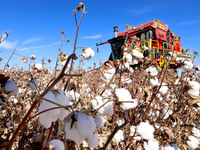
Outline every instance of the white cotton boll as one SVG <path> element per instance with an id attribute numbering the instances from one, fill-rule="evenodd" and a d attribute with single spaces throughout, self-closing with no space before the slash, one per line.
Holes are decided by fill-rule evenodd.
<path id="1" fill-rule="evenodd" d="M 79 112 L 78 115 L 77 122 L 76 126 L 77 124 L 77 128 L 79 132 L 84 139 L 89 138 L 91 136 L 92 136 L 96 129 L 96 125 L 94 121 L 94 118 L 90 116 L 89 116 L 84 113 Z"/>
<path id="2" fill-rule="evenodd" d="M 64 143 L 62 141 L 55 139 L 53 141 L 52 139 L 49 143 L 49 148 L 54 148 L 54 150 L 64 150 Z"/>
<path id="3" fill-rule="evenodd" d="M 145 70 L 145 72 L 146 74 L 152 76 L 157 76 L 159 71 L 158 70 L 156 67 L 152 66 L 148 68 Z"/>
<path id="4" fill-rule="evenodd" d="M 127 61 L 125 64 L 124 62 L 124 68 L 128 70 L 130 69 L 130 65 Z"/>
<path id="5" fill-rule="evenodd" d="M 60 109 L 54 109 L 43 113 L 39 115 L 39 121 L 45 128 L 49 128 L 51 123 L 48 122 L 53 122 L 57 120 L 60 113 Z M 42 101 L 42 102 L 39 107 L 39 112 L 52 108 L 57 107 L 57 105 L 51 103 L 46 101 Z M 56 98 L 53 92 L 51 91 L 49 91 L 44 97 L 44 98 L 49 100 L 53 102 L 57 102 L 56 99 Z"/>
<path id="6" fill-rule="evenodd" d="M 113 115 L 113 102 L 106 102 L 109 100 L 105 99 L 104 99 L 100 96 L 96 96 L 94 100 L 93 98 L 92 102 L 91 100 L 92 106 L 94 109 L 98 109 L 100 106 L 101 108 L 98 110 L 98 113 L 102 116 L 108 115 L 111 116 Z M 101 106 L 104 104 L 105 104 L 102 108 Z"/>
<path id="7" fill-rule="evenodd" d="M 66 95 L 69 99 L 67 100 L 71 101 L 74 100 L 78 100 L 80 96 L 81 95 L 73 90 L 69 90 L 71 91 L 68 91 L 65 93 Z"/>
<path id="8" fill-rule="evenodd" d="M 175 148 L 168 144 L 166 144 L 166 145 L 161 147 L 161 150 L 175 150 Z"/>
<path id="9" fill-rule="evenodd" d="M 176 57 L 175 60 L 176 63 L 180 63 L 179 64 L 184 62 L 185 60 L 185 58 L 181 57 Z"/>
<path id="10" fill-rule="evenodd" d="M 191 61 L 184 61 L 184 65 L 183 68 L 187 70 L 188 70 L 192 69 L 194 65 L 193 64 Z"/>
<path id="11" fill-rule="evenodd" d="M 56 94 L 56 99 L 57 103 L 63 106 L 69 106 L 69 96 L 66 95 L 64 91 L 58 90 L 57 89 L 58 94 Z M 60 108 L 60 112 L 58 117 L 60 120 L 64 120 L 64 119 L 68 114 L 68 110 L 64 109 L 65 108 Z"/>
<path id="12" fill-rule="evenodd" d="M 77 128 L 73 128 L 73 126 L 71 129 L 71 125 L 72 121 L 71 120 L 67 120 L 66 122 L 65 120 L 65 125 L 66 139 L 68 139 L 72 140 L 77 144 L 81 144 L 82 143 L 84 139 L 79 132 Z"/>
<path id="13" fill-rule="evenodd" d="M 125 102 L 121 104 L 120 105 L 121 108 L 125 110 L 133 108 L 137 108 L 135 107 L 139 104 L 138 103 L 137 99 L 130 99 L 132 100 L 127 100 L 130 102 Z"/>
<path id="14" fill-rule="evenodd" d="M 142 139 L 141 136 L 136 136 L 133 138 L 137 141 L 140 141 Z"/>
<path id="15" fill-rule="evenodd" d="M 96 115 L 94 119 L 95 125 L 96 123 L 97 128 L 103 128 L 104 124 L 104 120 L 103 119 L 100 115 Z"/>
<path id="16" fill-rule="evenodd" d="M 134 57 L 139 58 L 144 58 L 143 54 L 140 52 L 136 50 L 132 50 L 133 54 Z"/>
<path id="17" fill-rule="evenodd" d="M 160 89 L 159 88 L 159 92 L 163 95 L 165 95 L 167 93 L 169 88 L 168 87 L 166 84 L 167 83 L 162 83 L 162 85 Z"/>
<path id="18" fill-rule="evenodd" d="M 40 72 L 41 71 L 43 67 L 42 64 L 38 63 L 37 63 L 34 65 L 36 69 L 37 68 Z"/>
<path id="19" fill-rule="evenodd" d="M 125 136 L 123 131 L 122 130 L 118 130 L 116 134 L 114 135 L 113 140 L 117 143 L 118 143 L 123 140 L 124 140 L 124 136 Z"/>
<path id="20" fill-rule="evenodd" d="M 49 91 L 44 97 L 44 98 L 56 103 L 57 101 L 56 102 L 56 97 L 52 91 Z M 42 101 L 42 104 L 40 105 L 42 105 L 44 109 L 49 109 L 55 107 L 57 107 L 57 105 L 51 103 L 46 101 Z M 44 113 L 47 113 L 51 116 L 58 116 L 59 112 L 60 114 L 60 109 L 53 109 L 55 110 L 51 110 L 49 111 Z"/>
<path id="21" fill-rule="evenodd" d="M 137 99 L 132 99 L 132 97 L 130 93 L 127 89 L 123 88 L 117 88 L 116 90 L 115 88 L 115 93 L 118 98 L 119 101 L 121 102 L 120 107 L 125 110 L 132 108 L 135 108 L 138 104 Z M 123 102 L 124 101 L 126 102 Z"/>
<path id="22" fill-rule="evenodd" d="M 159 85 L 159 82 L 157 77 L 154 78 L 156 79 L 150 79 L 150 83 L 152 87 L 153 86 L 154 87 Z"/>
<path id="23" fill-rule="evenodd" d="M 35 55 L 31 55 L 30 58 L 31 59 L 33 60 L 37 58 L 36 57 Z"/>
<path id="24" fill-rule="evenodd" d="M 200 138 L 200 129 L 198 129 L 194 127 L 193 126 L 192 131 L 193 135 L 197 137 L 198 138 Z"/>
<path id="25" fill-rule="evenodd" d="M 188 81 L 188 83 L 191 88 L 192 89 L 190 89 L 186 92 L 191 96 L 199 96 L 199 94 L 200 84 L 198 82 L 194 81 Z"/>
<path id="26" fill-rule="evenodd" d="M 94 53 L 93 49 L 91 48 L 85 48 L 87 49 L 83 49 L 83 53 L 81 54 L 84 58 L 84 59 L 88 60 L 92 58 L 92 56 L 93 58 L 95 54 Z"/>
<path id="27" fill-rule="evenodd" d="M 147 122 L 141 122 L 137 127 L 137 128 L 136 132 L 140 135 L 141 135 L 142 138 L 148 140 L 153 139 L 154 138 L 154 134 L 152 133 L 156 130 L 152 127 L 154 126 L 152 126 Z"/>
<path id="28" fill-rule="evenodd" d="M 16 95 L 17 94 L 19 89 L 18 88 L 13 80 L 7 80 L 7 81 L 4 86 L 5 87 L 3 87 L 5 91 L 9 96 Z"/>
<path id="29" fill-rule="evenodd" d="M 46 129 L 49 128 L 50 128 L 52 122 L 51 115 L 50 117 L 47 113 L 43 113 L 39 115 L 39 123 L 43 125 Z M 40 105 L 39 109 L 39 113 L 40 112 L 44 110 Z"/>
<path id="30" fill-rule="evenodd" d="M 148 140 L 148 142 L 144 142 L 143 146 L 145 150 L 159 150 L 159 144 L 157 140 L 153 139 L 152 140 Z"/>
<path id="31" fill-rule="evenodd" d="M 30 83 L 29 81 L 29 87 L 34 90 L 36 90 L 38 86 L 38 80 L 37 79 L 33 79 Z"/>
<path id="32" fill-rule="evenodd" d="M 105 69 L 104 75 L 103 73 L 104 77 L 103 80 L 107 83 L 109 83 L 115 73 L 116 69 L 114 68 L 106 70 Z"/>
<path id="33" fill-rule="evenodd" d="M 180 79 L 175 79 L 175 83 L 173 84 L 178 85 L 178 83 L 181 84 L 179 83 Z"/>
<path id="34" fill-rule="evenodd" d="M 200 143 L 199 144 L 199 139 L 193 136 L 189 136 L 188 139 L 188 141 L 186 141 L 187 144 L 190 148 L 194 149 L 198 148 L 198 147 Z"/>
<path id="35" fill-rule="evenodd" d="M 19 89 L 18 92 L 20 94 L 21 94 L 25 91 L 21 88 L 17 88 Z"/>
<path id="36" fill-rule="evenodd" d="M 98 146 L 99 142 L 98 136 L 95 134 L 94 134 L 88 138 L 87 141 L 90 148 L 96 148 Z"/>
<path id="37" fill-rule="evenodd" d="M 15 98 L 14 97 L 13 101 L 16 105 L 18 102 L 19 101 Z"/>
<path id="38" fill-rule="evenodd" d="M 130 64 L 132 64 L 132 59 L 133 59 L 131 54 L 128 53 L 128 55 L 127 53 L 125 57 L 126 61 L 127 62 Z"/>
<path id="39" fill-rule="evenodd" d="M 105 104 L 104 108 L 105 106 L 105 113 L 103 113 L 109 116 L 112 116 L 114 111 L 113 110 L 113 102 L 107 102 L 109 103 Z"/>
<path id="40" fill-rule="evenodd" d="M 131 65 L 135 65 L 139 63 L 138 60 L 133 58 Z"/>
<path id="41" fill-rule="evenodd" d="M 136 126 L 131 126 L 130 129 L 130 136 L 133 136 L 135 132 L 136 128 Z"/>

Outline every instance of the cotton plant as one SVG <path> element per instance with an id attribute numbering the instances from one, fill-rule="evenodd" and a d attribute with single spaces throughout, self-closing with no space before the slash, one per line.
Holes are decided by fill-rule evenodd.
<path id="1" fill-rule="evenodd" d="M 139 58 L 139 59 L 144 58 L 143 54 L 139 51 L 135 49 L 133 49 L 132 52 L 134 57 Z"/>
<path id="2" fill-rule="evenodd" d="M 157 77 L 152 78 L 150 79 L 150 83 L 152 87 L 159 86 L 159 81 Z"/>
<path id="3" fill-rule="evenodd" d="M 193 135 L 198 138 L 199 138 L 200 141 L 200 129 L 193 127 L 192 130 Z"/>
<path id="4" fill-rule="evenodd" d="M 138 64 L 138 59 L 137 59 L 134 57 L 133 56 L 131 53 L 127 53 L 125 57 L 126 64 L 127 62 L 129 65 L 133 65 Z"/>
<path id="5" fill-rule="evenodd" d="M 95 133 L 95 132 L 97 129 L 97 124 L 95 123 L 95 119 L 91 116 L 84 112 L 78 111 L 80 112 L 75 112 L 73 117 L 69 118 L 65 120 L 65 125 L 66 139 L 68 139 L 73 140 L 76 144 L 80 144 L 83 143 L 84 140 L 86 140 L 88 144 L 91 148 L 93 148 L 97 147 L 99 143 L 98 141 L 98 137 Z"/>
<path id="6" fill-rule="evenodd" d="M 163 95 L 167 94 L 169 88 L 168 87 L 166 84 L 167 83 L 162 83 L 161 88 L 160 86 L 159 92 Z"/>
<path id="7" fill-rule="evenodd" d="M 52 139 L 54 140 L 49 141 L 49 149 L 52 150 L 65 150 L 64 145 L 65 144 L 61 141 L 57 139 Z"/>
<path id="8" fill-rule="evenodd" d="M 199 147 L 200 143 L 200 139 L 196 137 L 191 135 L 192 136 L 189 136 L 187 141 L 186 142 L 188 146 L 192 149 L 195 149 Z"/>
<path id="9" fill-rule="evenodd" d="M 39 63 L 36 63 L 36 65 L 35 63 L 33 67 L 37 69 L 39 71 L 41 71 L 43 69 L 43 65 Z"/>
<path id="10" fill-rule="evenodd" d="M 66 95 L 69 99 L 69 101 L 75 100 L 76 101 L 80 98 L 80 94 L 79 93 L 74 91 L 75 90 L 69 90 L 71 91 L 66 91 L 65 93 Z"/>
<path id="11" fill-rule="evenodd" d="M 130 136 L 133 136 L 134 135 L 136 130 L 136 126 L 130 126 Z"/>
<path id="12" fill-rule="evenodd" d="M 93 58 L 95 54 L 92 48 L 83 48 L 82 53 L 79 55 L 82 55 L 84 59 L 88 60 L 92 58 L 92 56 Z"/>
<path id="13" fill-rule="evenodd" d="M 96 96 L 91 102 L 93 109 L 98 109 L 98 113 L 102 116 L 107 116 L 105 115 L 112 116 L 114 111 L 113 110 L 113 103 L 112 101 L 108 102 L 108 99 L 105 99 L 101 96 Z"/>
<path id="14" fill-rule="evenodd" d="M 42 124 L 45 128 L 49 128 L 51 125 L 51 123 L 57 121 L 57 119 L 64 120 L 64 118 L 68 115 L 68 111 L 67 110 L 63 108 L 58 108 L 60 109 L 55 109 L 48 111 L 45 112 L 40 114 L 39 116 L 39 120 L 40 124 Z M 70 101 L 68 97 L 65 95 L 64 91 L 58 90 L 56 91 L 49 91 L 44 97 L 44 98 L 56 103 L 57 103 L 63 106 L 68 106 Z M 58 106 L 54 104 L 43 100 L 39 107 L 39 112 L 45 111 L 45 110 L 53 108 Z"/>
<path id="15" fill-rule="evenodd" d="M 200 83 L 199 83 L 196 81 L 188 81 L 189 90 L 187 90 L 187 93 L 191 96 L 199 96 L 200 92 L 199 94 L 200 87 Z"/>
<path id="16" fill-rule="evenodd" d="M 116 134 L 115 134 L 113 138 L 113 142 L 118 143 L 124 140 L 125 136 L 124 132 L 122 130 L 118 130 Z"/>
<path id="17" fill-rule="evenodd" d="M 151 140 L 154 139 L 154 134 L 153 134 L 155 130 L 153 126 L 148 123 L 150 122 L 142 122 L 138 125 L 137 125 L 136 129 L 136 133 L 140 135 L 143 139 L 147 140 Z"/>
<path id="18" fill-rule="evenodd" d="M 104 125 L 107 120 L 103 118 L 103 117 L 98 114 L 94 117 L 94 121 L 97 127 L 97 129 L 103 128 Z"/>
<path id="19" fill-rule="evenodd" d="M 111 69 L 104 70 L 103 77 L 104 77 L 103 80 L 107 83 L 109 83 L 115 73 L 116 69 L 115 68 L 111 68 Z"/>
<path id="20" fill-rule="evenodd" d="M 124 83 L 129 84 L 133 82 L 130 78 L 122 76 L 121 78 L 121 82 Z"/>
<path id="21" fill-rule="evenodd" d="M 181 57 L 176 57 L 175 60 L 176 63 L 179 64 L 183 64 L 185 60 L 185 58 Z"/>
<path id="22" fill-rule="evenodd" d="M 138 103 L 137 99 L 132 99 L 132 96 L 128 90 L 124 88 L 116 88 L 115 91 L 115 95 L 116 95 L 118 100 L 120 103 L 120 107 L 125 110 L 132 108 L 135 108 L 138 104 Z"/>
<path id="23" fill-rule="evenodd" d="M 145 150 L 159 150 L 159 142 L 155 139 L 150 139 L 152 140 L 148 140 L 147 142 L 144 142 L 143 146 Z"/>
<path id="24" fill-rule="evenodd" d="M 4 91 L 10 96 L 13 96 L 17 94 L 19 90 L 19 89 L 16 84 L 13 80 L 7 80 L 5 84 L 3 86 Z"/>
<path id="25" fill-rule="evenodd" d="M 183 62 L 183 64 L 182 68 L 184 68 L 186 70 L 191 70 L 194 66 L 194 64 L 190 61 L 187 60 Z"/>
<path id="26" fill-rule="evenodd" d="M 169 110 L 169 104 L 167 103 L 165 103 L 163 109 L 161 111 L 160 116 L 164 118 L 162 119 L 166 119 L 174 112 L 171 110 Z"/>
<path id="27" fill-rule="evenodd" d="M 29 87 L 34 90 L 36 90 L 38 86 L 38 80 L 36 79 L 32 79 L 29 83 Z"/>
<path id="28" fill-rule="evenodd" d="M 145 71 L 146 75 L 151 75 L 149 76 L 156 77 L 157 76 L 159 72 L 157 68 L 153 66 L 148 67 Z"/>
<path id="29" fill-rule="evenodd" d="M 36 59 L 36 56 L 35 55 L 31 55 L 30 58 L 32 60 Z"/>

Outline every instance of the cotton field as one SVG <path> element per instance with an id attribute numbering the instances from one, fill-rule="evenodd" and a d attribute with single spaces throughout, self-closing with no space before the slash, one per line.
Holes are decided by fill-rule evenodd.
<path id="1" fill-rule="evenodd" d="M 127 54 L 124 60 L 115 65 L 109 60 L 97 67 L 93 66 L 88 70 L 79 66 L 77 70 L 72 64 L 76 61 L 89 61 L 95 54 L 93 48 L 83 48 L 82 53 L 78 55 L 75 51 L 71 54 L 66 54 L 59 49 L 57 58 L 57 62 L 53 70 L 44 65 L 52 61 L 43 59 L 42 64 L 31 62 L 38 57 L 33 54 L 27 58 L 22 57 L 18 62 L 30 64 L 28 70 L 18 67 L 6 68 L 7 63 L 4 68 L 0 70 L 0 82 L 1 86 L 0 93 L 0 149 L 26 149 L 30 150 L 41 149 L 69 150 L 92 149 L 137 150 L 198 150 L 200 146 L 200 75 L 198 66 L 191 65 L 191 61 L 185 59 L 181 60 L 170 54 L 168 60 L 175 59 L 177 63 L 181 64 L 180 70 L 180 74 L 174 76 L 174 71 L 167 66 L 160 71 L 155 67 L 152 60 L 144 57 L 137 49 L 133 49 L 132 54 Z M 134 69 L 129 66 L 132 64 L 137 64 L 139 60 L 143 63 L 139 69 Z M 85 6 L 81 2 L 76 9 L 84 12 Z"/>

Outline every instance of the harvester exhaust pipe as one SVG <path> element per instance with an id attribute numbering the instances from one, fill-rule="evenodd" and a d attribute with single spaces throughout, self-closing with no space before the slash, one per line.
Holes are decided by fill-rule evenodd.
<path id="1" fill-rule="evenodd" d="M 117 37 L 118 31 L 118 26 L 113 27 L 114 29 L 114 37 Z"/>

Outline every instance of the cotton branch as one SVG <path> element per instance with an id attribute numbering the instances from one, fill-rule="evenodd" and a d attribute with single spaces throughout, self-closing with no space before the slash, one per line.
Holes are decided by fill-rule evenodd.
<path id="1" fill-rule="evenodd" d="M 26 121 L 29 117 L 31 114 L 33 110 L 38 104 L 40 101 L 40 99 L 35 99 L 35 101 L 33 103 L 31 107 L 19 125 L 15 132 L 10 140 L 7 148 L 5 149 L 10 150 L 17 136 L 20 131 L 24 126 L 26 122 Z M 75 54 L 71 54 L 68 58 L 60 74 L 48 88 L 47 86 L 47 89 L 39 96 L 43 98 L 60 80 L 64 77 L 66 68 L 67 68 L 67 66 L 71 59 L 75 59 L 77 58 Z"/>
<path id="2" fill-rule="evenodd" d="M 117 132 L 119 130 L 126 126 L 128 123 L 128 121 L 125 115 L 125 112 L 124 114 L 124 118 L 125 122 L 120 126 L 116 126 L 111 135 L 109 136 L 107 141 L 101 150 L 106 150 L 107 147 Z"/>

